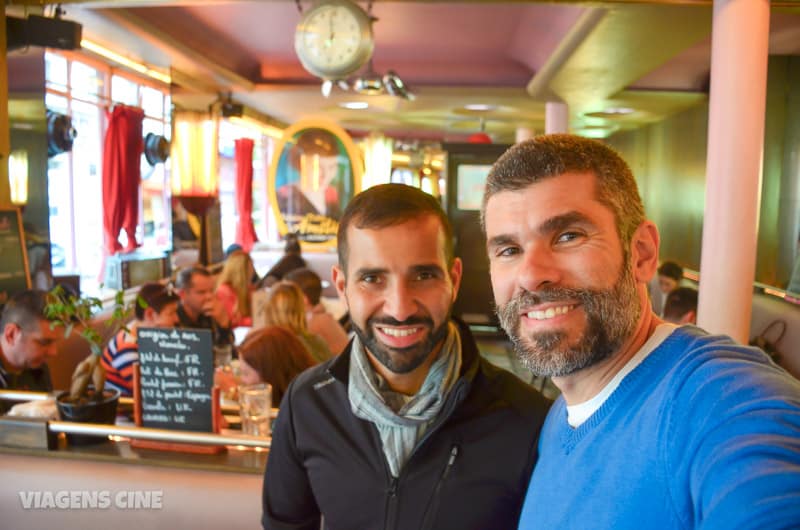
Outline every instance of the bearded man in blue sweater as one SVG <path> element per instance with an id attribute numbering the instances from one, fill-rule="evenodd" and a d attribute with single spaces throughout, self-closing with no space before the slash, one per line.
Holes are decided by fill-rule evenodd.
<path id="1" fill-rule="evenodd" d="M 535 374 L 549 376 L 563 393 L 550 410 L 539 440 L 539 460 L 531 479 L 518 528 L 528 529 L 606 528 L 610 529 L 671 528 L 735 529 L 800 528 L 800 384 L 756 349 L 738 345 L 726 336 L 712 336 L 693 326 L 679 327 L 663 322 L 651 311 L 646 288 L 657 268 L 659 235 L 655 225 L 647 220 L 631 169 L 614 151 L 599 142 L 569 135 L 548 135 L 515 145 L 496 162 L 488 177 L 482 212 L 498 315 L 523 361 Z"/>

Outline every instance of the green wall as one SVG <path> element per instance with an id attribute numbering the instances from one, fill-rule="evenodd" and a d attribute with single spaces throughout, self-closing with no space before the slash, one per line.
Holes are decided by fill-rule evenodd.
<path id="1" fill-rule="evenodd" d="M 674 260 L 697 272 L 700 268 L 704 203 L 708 105 L 704 103 L 655 124 L 633 131 L 617 134 L 607 141 L 618 150 L 630 164 L 637 179 L 648 217 L 655 221 L 661 233 L 661 258 Z M 756 281 L 784 288 L 788 285 L 797 251 L 798 225 L 800 218 L 800 92 L 800 57 L 770 57 L 768 79 L 764 158 L 756 271 Z"/>

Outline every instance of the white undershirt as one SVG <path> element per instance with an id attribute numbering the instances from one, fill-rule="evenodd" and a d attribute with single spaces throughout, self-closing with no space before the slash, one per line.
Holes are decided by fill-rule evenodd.
<path id="1" fill-rule="evenodd" d="M 669 323 L 664 323 L 656 327 L 653 333 L 640 349 L 622 368 L 613 378 L 597 395 L 585 402 L 567 407 L 568 422 L 571 427 L 576 428 L 582 424 L 599 409 L 608 398 L 617 388 L 623 379 L 632 371 L 679 326 Z"/>

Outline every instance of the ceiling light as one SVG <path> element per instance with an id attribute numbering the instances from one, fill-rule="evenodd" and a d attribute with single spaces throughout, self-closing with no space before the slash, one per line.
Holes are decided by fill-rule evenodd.
<path id="1" fill-rule="evenodd" d="M 584 113 L 584 116 L 588 117 L 597 118 L 610 118 L 628 115 L 634 113 L 635 109 L 628 107 L 609 107 L 603 110 Z"/>
<path id="2" fill-rule="evenodd" d="M 130 69 L 167 84 L 171 84 L 171 76 L 154 69 L 145 64 L 128 58 L 120 54 L 91 41 L 86 39 L 81 39 L 81 47 Z"/>
<path id="3" fill-rule="evenodd" d="M 338 104 L 340 107 L 352 110 L 363 110 L 369 107 L 368 103 L 359 101 L 353 101 L 351 102 L 346 102 Z"/>
<path id="4" fill-rule="evenodd" d="M 615 132 L 620 128 L 616 125 L 585 125 L 584 127 L 571 131 L 575 134 L 589 138 L 606 138 Z"/>
<path id="5" fill-rule="evenodd" d="M 475 104 L 468 104 L 464 106 L 465 109 L 470 111 L 483 112 L 494 110 L 497 108 L 495 105 L 477 103 Z"/>
<path id="6" fill-rule="evenodd" d="M 630 114 L 636 111 L 632 108 L 628 107 L 609 107 L 604 110 L 605 114 L 623 115 Z"/>

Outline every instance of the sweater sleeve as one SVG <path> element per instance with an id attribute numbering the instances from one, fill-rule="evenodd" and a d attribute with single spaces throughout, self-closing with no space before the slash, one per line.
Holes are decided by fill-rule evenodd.
<path id="1" fill-rule="evenodd" d="M 689 404 L 688 410 L 672 417 L 668 445 L 668 469 L 673 477 L 686 477 L 673 484 L 673 500 L 680 504 L 683 496 L 692 506 L 679 507 L 679 512 L 692 514 L 693 520 L 684 520 L 685 526 L 706 530 L 719 529 L 796 528 L 800 520 L 800 385 L 777 367 L 764 365 L 755 369 L 745 364 L 721 366 L 710 363 L 695 372 L 681 387 L 681 392 L 691 392 L 691 400 L 678 400 Z"/>
<path id="2" fill-rule="evenodd" d="M 320 526 L 320 515 L 302 459 L 297 449 L 292 406 L 294 383 L 287 390 L 281 405 L 280 410 L 274 426 L 269 458 L 265 472 L 262 496 L 262 525 L 265 530 L 318 530 Z"/>

